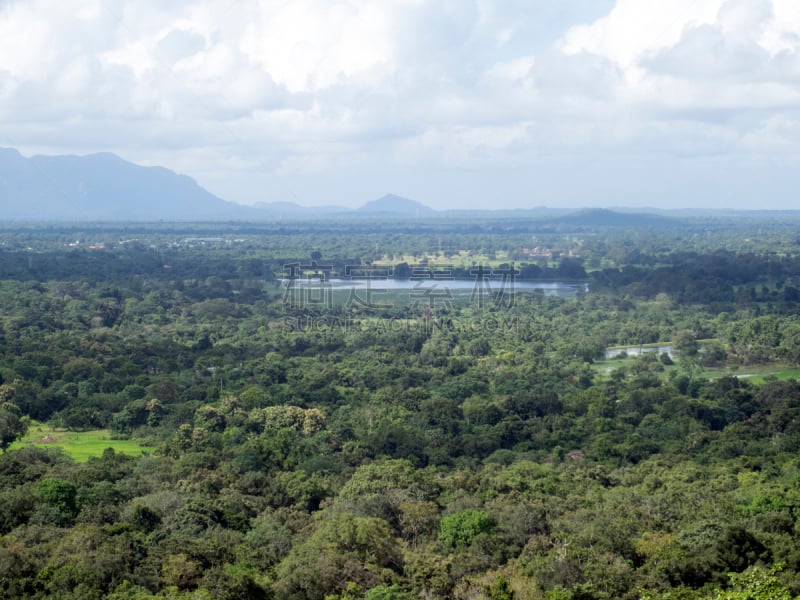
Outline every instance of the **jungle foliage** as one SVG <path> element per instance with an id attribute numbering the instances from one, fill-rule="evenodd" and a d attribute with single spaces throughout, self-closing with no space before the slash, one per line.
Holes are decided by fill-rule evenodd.
<path id="1" fill-rule="evenodd" d="M 7 598 L 113 599 L 352 599 L 461 598 L 560 600 L 795 598 L 800 592 L 800 382 L 794 379 L 750 381 L 753 370 L 800 368 L 800 247 L 790 228 L 696 223 L 693 230 L 545 231 L 500 222 L 462 231 L 457 227 L 299 225 L 292 231 L 253 225 L 154 225 L 8 228 L 0 231 L 0 593 Z M 453 277 L 473 277 L 475 265 L 518 271 L 520 279 L 583 281 L 589 290 L 570 298 L 504 288 L 507 296 L 497 303 L 287 305 L 279 280 L 294 263 L 345 273 L 347 267 L 443 265 Z M 153 454 L 133 458 L 111 450 L 80 464 L 56 448 L 10 448 L 32 419 L 71 431 L 109 428 L 115 436 L 158 448 Z M 657 341 L 672 347 L 673 355 L 642 352 L 612 361 L 605 358 L 608 346 L 639 348 Z"/>

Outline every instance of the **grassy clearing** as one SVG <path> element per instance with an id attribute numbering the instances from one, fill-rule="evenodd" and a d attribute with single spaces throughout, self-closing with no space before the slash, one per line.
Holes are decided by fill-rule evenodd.
<path id="1" fill-rule="evenodd" d="M 452 265 L 458 267 L 470 267 L 480 265 L 491 267 L 497 266 L 511 261 L 507 251 L 497 250 L 492 258 L 487 254 L 465 250 L 448 250 L 441 252 L 430 252 L 413 255 L 392 256 L 384 255 L 380 262 L 384 264 L 396 265 L 404 262 L 410 265 L 419 265 L 426 261 L 431 265 Z"/>
<path id="2" fill-rule="evenodd" d="M 85 462 L 91 457 L 100 457 L 106 448 L 113 448 L 115 452 L 135 456 L 154 451 L 156 447 L 148 446 L 142 446 L 134 440 L 112 440 L 108 430 L 95 430 L 83 432 L 79 432 L 56 429 L 49 425 L 33 422 L 25 436 L 11 445 L 11 449 L 17 449 L 30 446 L 43 447 L 58 447 L 63 449 L 75 460 L 79 462 Z"/>
<path id="3" fill-rule="evenodd" d="M 792 367 L 781 364 L 769 364 L 764 365 L 729 367 L 706 367 L 695 374 L 698 376 L 713 380 L 731 376 L 746 379 L 756 384 L 761 384 L 770 379 L 787 380 L 800 378 L 800 368 Z M 622 367 L 629 368 L 636 363 L 638 357 L 633 356 L 625 359 L 612 359 L 597 361 L 591 366 L 598 374 L 608 376 L 611 372 Z M 675 365 L 665 366 L 662 373 L 665 377 L 672 371 L 681 370 L 679 359 L 675 359 Z"/>
<path id="4" fill-rule="evenodd" d="M 729 369 L 707 369 L 704 373 L 708 374 L 709 378 L 715 379 L 727 376 L 734 376 L 751 381 L 759 385 L 768 379 L 776 379 L 780 380 L 797 379 L 800 375 L 800 368 L 792 368 L 784 365 L 772 364 L 774 365 L 742 366 L 735 370 Z"/>

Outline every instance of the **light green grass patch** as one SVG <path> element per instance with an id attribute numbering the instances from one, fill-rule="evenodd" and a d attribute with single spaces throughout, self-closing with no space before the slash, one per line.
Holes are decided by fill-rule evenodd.
<path id="1" fill-rule="evenodd" d="M 750 381 L 756 384 L 762 384 L 768 379 L 787 380 L 791 380 L 800 378 L 800 368 L 792 368 L 781 365 L 773 365 L 745 366 L 738 367 L 736 371 L 728 369 L 708 370 L 710 378 L 715 379 L 727 376 L 733 376 Z"/>
<path id="2" fill-rule="evenodd" d="M 58 447 L 63 449 L 75 460 L 79 462 L 85 462 L 91 457 L 100 457 L 106 448 L 113 448 L 115 452 L 133 456 L 137 456 L 153 452 L 156 447 L 144 446 L 133 440 L 112 440 L 109 430 L 94 430 L 82 432 L 70 431 L 54 428 L 49 425 L 34 422 L 29 426 L 28 433 L 22 438 L 11 445 L 11 449 L 16 449 L 33 446 L 38 447 Z"/>

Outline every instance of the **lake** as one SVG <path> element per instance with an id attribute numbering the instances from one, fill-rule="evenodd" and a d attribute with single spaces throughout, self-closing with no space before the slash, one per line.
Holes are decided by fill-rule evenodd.
<path id="1" fill-rule="evenodd" d="M 351 303 L 378 308 L 411 305 L 437 307 L 455 303 L 461 305 L 491 306 L 495 304 L 508 306 L 515 293 L 541 293 L 545 295 L 569 298 L 588 291 L 588 284 L 556 281 L 524 281 L 487 277 L 483 281 L 472 279 L 421 279 L 417 280 L 381 279 L 330 279 L 323 281 L 319 279 L 281 279 L 280 284 L 284 291 L 284 299 L 292 305 L 321 307 Z"/>
<path id="2" fill-rule="evenodd" d="M 644 353 L 655 353 L 660 356 L 663 353 L 667 353 L 671 358 L 675 358 L 675 354 L 672 345 L 661 345 L 657 346 L 641 346 L 619 347 L 605 350 L 605 360 L 613 359 L 622 352 L 624 352 L 629 356 L 638 356 Z"/>

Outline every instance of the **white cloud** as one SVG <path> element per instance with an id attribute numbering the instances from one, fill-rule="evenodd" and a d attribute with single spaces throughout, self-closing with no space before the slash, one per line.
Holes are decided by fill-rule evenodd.
<path id="1" fill-rule="evenodd" d="M 205 0 L 82 0 L 76 3 L 30 0 L 5 2 L 0 15 L 0 143 L 40 152 L 112 150 L 145 163 L 159 162 L 214 182 L 215 192 L 232 199 L 265 199 L 259 190 L 266 176 L 286 183 L 269 189 L 328 190 L 346 174 L 380 186 L 375 173 L 417 175 L 434 189 L 443 189 L 436 170 L 469 172 L 475 190 L 489 189 L 498 169 L 516 170 L 521 189 L 527 185 L 525 170 L 552 179 L 568 171 L 573 161 L 622 164 L 632 155 L 684 161 L 699 155 L 738 162 L 795 148 L 800 100 L 800 3 L 793 0 L 509 0 L 499 3 L 488 0 L 242 0 L 230 3 Z M 642 174 L 629 180 L 633 189 L 647 178 Z M 576 188 L 564 198 L 581 198 Z"/>
<path id="2" fill-rule="evenodd" d="M 613 10 L 606 16 L 589 25 L 580 25 L 572 28 L 565 34 L 562 47 L 567 54 L 589 53 L 607 57 L 626 69 L 633 66 L 643 54 L 674 45 L 679 39 L 684 29 L 688 26 L 710 23 L 714 21 L 724 0 L 671 0 L 667 2 L 656 0 L 618 0 Z"/>
<path id="3" fill-rule="evenodd" d="M 773 0 L 728 0 L 720 7 L 717 17 L 720 29 L 727 35 L 757 38 L 769 19 L 773 18 Z"/>
<path id="4" fill-rule="evenodd" d="M 617 83 L 617 93 L 610 102 L 614 108 L 627 110 L 634 122 L 633 135 L 626 143 L 641 152 L 668 157 L 714 155 L 740 161 L 767 148 L 786 147 L 786 135 L 781 135 L 773 122 L 793 121 L 800 97 L 800 14 L 781 0 L 712 0 L 662 3 L 644 0 L 620 0 L 610 14 L 592 24 L 573 28 L 564 35 L 563 50 L 576 57 L 600 55 L 615 63 L 624 75 Z"/>
<path id="5" fill-rule="evenodd" d="M 253 20 L 241 34 L 241 50 L 256 64 L 260 65 L 291 92 L 301 92 L 326 88 L 352 76 L 370 71 L 377 67 L 390 70 L 393 54 L 391 30 L 395 3 L 376 3 L 363 0 L 355 2 L 328 2 L 316 0 L 298 0 L 285 3 L 268 3 L 254 8 Z"/>
<path id="6" fill-rule="evenodd" d="M 158 56 L 168 64 L 173 65 L 179 61 L 205 50 L 207 46 L 206 38 L 198 33 L 190 30 L 179 28 L 174 28 L 161 38 L 158 43 L 155 51 Z"/>

